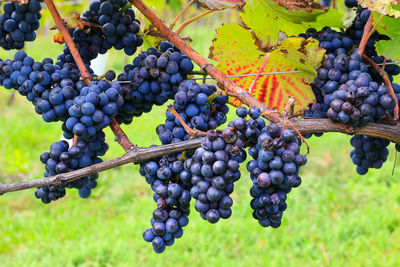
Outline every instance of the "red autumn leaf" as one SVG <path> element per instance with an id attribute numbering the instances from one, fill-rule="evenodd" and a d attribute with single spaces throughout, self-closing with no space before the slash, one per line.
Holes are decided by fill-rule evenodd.
<path id="1" fill-rule="evenodd" d="M 270 57 L 263 71 L 264 73 L 294 71 L 302 71 L 299 73 L 283 74 L 263 75 L 258 79 L 252 92 L 252 95 L 271 108 L 275 108 L 281 111 L 283 107 L 290 97 L 293 97 L 296 101 L 295 111 L 304 109 L 311 102 L 315 102 L 315 97 L 311 88 L 307 81 L 311 81 L 316 75 L 315 67 L 319 65 L 324 55 L 325 50 L 319 48 L 317 40 L 294 37 L 285 40 L 270 53 Z M 266 53 L 259 50 L 255 44 L 255 40 L 250 31 L 236 24 L 224 25 L 217 29 L 217 38 L 215 39 L 211 48 L 210 58 L 218 61 L 218 69 L 228 75 L 257 74 L 259 71 L 265 59 Z M 245 90 L 249 90 L 255 76 L 245 77 L 234 78 L 233 81 Z M 240 36 L 240 38 L 235 38 L 235 36 Z"/>

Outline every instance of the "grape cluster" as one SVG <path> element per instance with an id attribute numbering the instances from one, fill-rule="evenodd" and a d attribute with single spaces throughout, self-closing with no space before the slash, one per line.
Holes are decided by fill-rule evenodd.
<path id="1" fill-rule="evenodd" d="M 253 211 L 253 217 L 258 220 L 261 226 L 266 227 L 270 226 L 276 228 L 280 226 L 283 212 L 287 207 L 286 201 L 287 195 L 293 187 L 298 187 L 301 183 L 301 179 L 299 176 L 299 171 L 300 167 L 306 164 L 306 157 L 300 154 L 301 141 L 292 130 L 282 130 L 277 124 L 270 124 L 262 129 L 256 146 L 252 147 L 254 151 L 250 153 L 253 158 L 247 165 L 247 169 L 253 182 L 253 186 L 249 192 L 253 198 L 250 204 Z"/>
<path id="2" fill-rule="evenodd" d="M 108 146 L 105 142 L 105 134 L 100 130 L 90 141 L 81 139 L 78 140 L 75 146 L 69 146 L 68 142 L 64 141 L 58 141 L 52 144 L 50 148 L 50 152 L 43 153 L 40 157 L 41 162 L 45 165 L 45 170 L 44 177 L 48 177 L 54 175 L 66 173 L 95 164 L 102 162 L 102 159 L 98 157 L 104 155 L 108 149 Z M 93 175 L 84 177 L 62 186 L 56 185 L 51 185 L 40 187 L 35 192 L 35 196 L 47 204 L 65 196 L 66 192 L 65 188 L 75 188 L 79 190 L 79 196 L 82 198 L 86 198 L 90 196 L 91 190 L 97 186 L 98 173 Z"/>
<path id="3" fill-rule="evenodd" d="M 179 175 L 183 170 L 183 162 L 178 158 L 182 156 L 180 152 L 178 155 L 174 154 L 155 159 L 141 164 L 140 171 L 141 175 L 145 177 L 147 182 L 151 187 L 154 192 L 153 198 L 157 205 L 157 209 L 154 210 L 151 222 L 152 227 L 144 231 L 143 236 L 144 240 L 152 243 L 154 251 L 161 254 L 165 249 L 165 247 L 173 244 L 176 238 L 180 238 L 183 234 L 183 227 L 189 223 L 188 216 L 190 212 L 190 206 L 191 196 L 189 191 L 190 185 L 183 183 L 178 179 Z"/>
<path id="4" fill-rule="evenodd" d="M 40 3 L 44 0 L 30 0 L 28 4 L 23 4 L 8 2 L 3 5 L 3 12 L 0 16 L 0 46 L 6 50 L 15 49 L 23 49 L 25 41 L 33 41 L 36 39 L 36 35 L 35 31 L 40 27 L 39 20 L 41 16 L 40 12 L 42 7 Z"/>
<path id="5" fill-rule="evenodd" d="M 73 64 L 66 64 L 62 65 L 58 62 L 53 65 L 53 60 L 49 58 L 45 58 L 42 62 L 36 62 L 23 51 L 18 51 L 15 55 L 13 60 L 0 61 L 0 85 L 2 85 L 7 89 L 14 89 L 34 104 L 36 113 L 41 114 L 45 122 L 60 121 L 64 121 L 69 117 L 68 110 L 72 103 L 74 98 L 79 94 L 79 90 L 85 85 L 83 81 L 79 81 L 79 71 Z"/>
<path id="6" fill-rule="evenodd" d="M 193 69 L 193 64 L 187 56 L 169 42 L 163 41 L 160 46 L 160 51 L 153 47 L 142 53 L 133 60 L 133 64 L 125 66 L 124 73 L 118 74 L 118 81 L 123 82 L 128 82 L 123 85 L 123 96 L 125 100 L 124 105 L 119 110 L 116 118 L 119 123 L 131 124 L 133 117 L 139 117 L 143 113 L 148 112 L 152 109 L 153 105 L 163 105 L 168 99 L 173 99 L 180 83 L 187 78 L 187 76 Z"/>
<path id="7" fill-rule="evenodd" d="M 338 32 L 328 27 L 324 27 L 321 31 L 317 31 L 312 28 L 308 29 L 305 34 L 301 34 L 298 36 L 305 38 L 313 38 L 319 40 L 319 46 L 327 50 L 327 53 L 330 58 L 335 58 L 335 55 L 346 54 L 351 51 L 353 47 L 353 43 L 352 39 L 340 32 Z M 317 80 L 311 86 L 312 89 L 316 98 L 316 103 L 311 103 L 308 109 L 304 111 L 304 116 L 312 118 L 327 118 L 327 112 L 330 106 L 324 102 L 324 95 L 321 91 L 320 87 L 321 85 Z M 304 137 L 308 138 L 312 136 L 312 134 L 308 134 Z M 322 133 L 313 135 L 317 136 L 322 136 Z"/>
<path id="8" fill-rule="evenodd" d="M 158 209 L 154 210 L 152 222 L 152 229 L 148 229 L 144 232 L 143 236 L 146 241 L 152 242 L 154 250 L 158 253 L 164 252 L 165 246 L 173 244 L 175 238 L 179 238 L 183 233 L 182 228 L 188 223 L 189 207 L 191 198 L 190 189 L 192 186 L 190 178 L 191 174 L 184 170 L 183 158 L 191 158 L 194 151 L 190 150 L 183 153 L 173 154 L 149 161 L 141 164 L 140 173 L 151 186 L 154 192 L 154 199 L 157 204 Z M 188 80 L 181 82 L 173 105 L 180 114 L 185 119 L 188 126 L 192 127 L 191 119 L 202 114 L 204 121 L 205 128 L 200 129 L 205 131 L 215 128 L 226 121 L 225 113 L 229 110 L 226 105 L 228 99 L 223 96 L 219 96 L 213 99 L 208 98 L 217 91 L 214 85 L 199 85 L 192 80 Z M 179 122 L 168 109 L 166 113 L 167 118 L 164 124 L 159 125 L 156 130 L 160 140 L 164 144 L 179 142 L 186 140 L 190 137 Z"/>
<path id="9" fill-rule="evenodd" d="M 239 163 L 243 162 L 246 157 L 246 153 L 242 148 L 235 145 L 235 138 L 228 139 L 236 133 L 233 132 L 226 135 L 219 131 L 209 131 L 200 148 L 196 149 L 193 157 L 185 161 L 186 177 L 190 173 L 190 178 L 193 185 L 190 191 L 191 195 L 196 199 L 195 208 L 200 214 L 203 219 L 213 223 L 218 222 L 220 218 L 226 219 L 230 217 L 232 212 L 231 208 L 233 201 L 230 196 L 234 188 L 234 183 L 240 179 Z"/>
<path id="10" fill-rule="evenodd" d="M 143 236 L 144 240 L 152 243 L 154 251 L 161 254 L 165 249 L 165 247 L 173 244 L 175 239 L 180 237 L 184 234 L 182 228 L 188 224 L 188 216 L 190 212 L 190 205 L 191 197 L 188 185 L 181 182 L 178 178 L 183 169 L 183 162 L 178 159 L 178 155 L 170 155 L 149 161 L 141 164 L 140 171 L 141 175 L 145 177 L 147 182 L 151 187 L 154 192 L 153 198 L 157 205 L 157 209 L 154 210 L 151 222 L 152 227 L 144 231 Z"/>
<path id="11" fill-rule="evenodd" d="M 370 11 L 359 6 L 357 1 L 345 1 L 345 5 L 350 8 L 357 7 L 356 16 L 351 26 L 343 33 L 336 32 L 326 27 L 319 32 L 314 29 L 310 29 L 300 36 L 307 38 L 312 37 L 320 41 L 320 47 L 327 49 L 327 58 L 319 69 L 317 77 L 312 85 L 313 90 L 316 97 L 317 103 L 310 104 L 309 109 L 304 111 L 304 116 L 317 118 L 328 117 L 336 121 L 357 126 L 363 126 L 370 122 L 382 122 L 382 117 L 387 113 L 393 115 L 393 108 L 395 104 L 394 98 L 390 95 L 386 86 L 382 85 L 382 77 L 373 67 L 368 67 L 361 61 L 361 57 L 353 51 L 353 44 L 358 45 L 363 35 L 365 25 L 371 13 Z M 375 43 L 381 40 L 388 40 L 387 36 L 375 32 L 369 40 L 364 53 L 376 63 L 383 63 L 384 59 L 376 54 Z M 364 175 L 371 166 L 380 167 L 382 162 L 369 162 L 363 157 L 366 152 L 358 147 L 357 153 L 362 156 L 356 156 L 354 162 L 358 165 L 357 172 Z M 394 75 L 398 75 L 400 71 L 400 66 L 390 64 L 385 67 L 391 81 Z M 369 155 L 380 153 L 380 148 L 368 145 Z M 386 144 L 385 139 L 377 142 Z M 394 90 L 400 91 L 394 83 Z M 358 137 L 368 139 L 367 135 Z M 364 166 L 360 165 L 364 158 Z M 304 137 L 311 137 L 310 133 Z M 354 53 L 350 56 L 346 56 L 350 53 Z M 354 156 L 355 150 L 350 156 Z"/>
<path id="12" fill-rule="evenodd" d="M 382 167 L 383 164 L 387 159 L 389 152 L 388 148 L 390 141 L 384 139 L 371 137 L 363 135 L 356 135 L 351 138 L 350 144 L 355 148 L 350 153 L 351 158 L 353 163 L 357 165 L 356 170 L 359 175 L 364 175 L 368 172 L 369 168 L 374 168 L 378 169 Z"/>
<path id="13" fill-rule="evenodd" d="M 124 101 L 123 97 L 121 95 L 122 89 L 118 82 L 109 82 L 105 80 L 98 81 L 93 81 L 87 86 L 83 87 L 80 91 L 79 96 L 75 97 L 68 110 L 70 117 L 64 122 L 64 136 L 71 139 L 74 135 L 79 136 L 93 136 L 100 130 L 101 130 L 109 125 L 112 117 L 116 115 L 119 107 L 123 105 Z"/>
<path id="14" fill-rule="evenodd" d="M 218 222 L 220 218 L 226 219 L 230 217 L 232 212 L 231 209 L 233 202 L 230 196 L 234 188 L 234 183 L 240 179 L 241 175 L 239 168 L 239 164 L 245 160 L 247 155 L 243 148 L 256 141 L 261 128 L 265 126 L 265 121 L 260 117 L 261 113 L 260 109 L 253 107 L 248 111 L 244 106 L 237 109 L 238 118 L 228 124 L 228 127 L 222 131 L 208 131 L 201 147 L 196 150 L 193 156 L 185 161 L 185 170 L 187 171 L 182 173 L 186 179 L 190 178 L 193 185 L 191 189 L 191 194 L 196 200 L 195 207 L 203 219 L 213 223 Z M 250 115 L 250 119 L 246 120 L 247 115 Z"/>
<path id="15" fill-rule="evenodd" d="M 124 49 L 124 52 L 128 55 L 133 55 L 138 47 L 142 45 L 143 41 L 142 37 L 138 35 L 140 28 L 140 22 L 136 20 L 134 11 L 130 8 L 126 9 L 124 7 L 129 3 L 125 0 L 103 0 L 99 1 L 92 1 L 89 6 L 89 10 L 85 11 L 82 16 L 82 21 L 90 22 L 102 26 L 101 29 L 94 27 L 90 27 L 90 33 L 85 36 L 82 31 L 74 31 L 74 38 L 81 44 L 79 48 L 80 50 L 89 50 L 93 55 L 86 58 L 93 58 L 98 52 L 103 54 L 109 49 L 113 47 L 118 50 Z M 87 45 L 84 45 L 83 39 L 90 41 Z"/>
<path id="16" fill-rule="evenodd" d="M 132 55 L 136 52 L 137 48 L 143 44 L 143 39 L 138 34 L 140 27 L 140 22 L 135 19 L 135 14 L 131 7 L 126 8 L 127 0 L 103 0 L 99 1 L 94 1 L 90 4 L 89 9 L 84 12 L 81 18 L 85 22 L 90 24 L 82 28 L 68 29 L 87 68 L 90 70 L 90 61 L 96 58 L 100 54 L 105 54 L 109 49 L 114 48 L 119 50 L 123 49 L 127 55 Z M 65 45 L 62 53 L 58 55 L 57 60 L 63 63 L 75 63 L 69 48 Z"/>
<path id="17" fill-rule="evenodd" d="M 324 99 L 325 104 L 330 106 L 327 112 L 327 116 L 333 120 L 337 120 L 343 123 L 348 123 L 356 126 L 365 125 L 370 122 L 376 122 L 388 111 L 394 108 L 395 102 L 385 86 L 380 86 L 372 80 L 372 77 L 368 74 L 366 65 L 361 62 L 361 56 L 354 52 L 350 57 L 344 54 L 340 54 L 333 59 L 329 58 L 323 62 L 323 66 L 318 71 L 318 76 L 315 82 L 320 86 Z"/>
<path id="18" fill-rule="evenodd" d="M 158 165 L 156 161 L 150 161 L 141 165 L 141 174 L 146 176 L 146 180 L 151 186 L 154 192 L 154 200 L 157 204 L 158 208 L 154 210 L 151 222 L 152 228 L 145 230 L 143 234 L 144 241 L 152 242 L 154 251 L 160 253 L 165 250 L 165 246 L 169 246 L 173 244 L 175 239 L 180 237 L 184 234 L 182 228 L 188 224 L 188 216 L 190 212 L 190 204 L 191 196 L 186 186 L 178 181 L 174 182 L 176 175 L 183 170 L 183 163 L 173 156 L 171 157 L 165 157 L 158 159 Z"/>

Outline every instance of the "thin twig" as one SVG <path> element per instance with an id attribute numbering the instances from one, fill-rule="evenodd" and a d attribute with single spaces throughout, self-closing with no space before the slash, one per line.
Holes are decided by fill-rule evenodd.
<path id="1" fill-rule="evenodd" d="M 371 30 L 372 27 L 373 17 L 372 11 L 369 17 L 367 22 L 364 27 L 364 32 L 357 51 L 359 55 L 361 55 L 362 56 L 366 47 L 370 36 L 369 34 Z"/>
<path id="2" fill-rule="evenodd" d="M 381 14 L 380 16 L 372 28 L 368 34 L 367 39 L 368 41 L 372 35 L 375 31 L 377 27 L 384 15 Z M 372 15 L 372 11 L 370 16 L 371 17 Z"/>
<path id="3" fill-rule="evenodd" d="M 179 19 L 183 14 L 189 7 L 194 1 L 195 0 L 191 0 L 191 1 L 187 3 L 187 4 L 184 8 L 177 16 L 174 20 L 172 24 L 170 25 L 170 29 L 172 30 L 176 24 Z"/>
<path id="4" fill-rule="evenodd" d="M 189 127 L 176 110 L 173 106 L 169 106 L 169 109 L 180 123 L 189 135 L 194 137 L 201 136 L 206 136 L 207 133 L 197 129 L 193 129 Z"/>
<path id="5" fill-rule="evenodd" d="M 176 34 L 179 35 L 184 29 L 185 28 L 192 23 L 203 17 L 208 15 L 214 12 L 216 10 L 209 10 L 205 12 L 186 21 L 176 30 Z"/>
<path id="6" fill-rule="evenodd" d="M 387 59 L 388 58 L 384 57 L 384 61 L 382 66 L 381 69 L 380 75 L 383 76 L 385 69 L 387 61 Z"/>
<path id="7" fill-rule="evenodd" d="M 65 27 L 64 22 L 59 13 L 52 0 L 44 0 L 52 16 L 57 28 L 60 32 L 62 35 L 75 61 L 83 79 L 87 84 L 90 83 L 91 79 L 91 75 L 89 71 L 87 69 L 71 36 L 67 28 Z"/>
<path id="8" fill-rule="evenodd" d="M 78 140 L 78 136 L 74 135 L 72 146 L 76 146 Z"/>

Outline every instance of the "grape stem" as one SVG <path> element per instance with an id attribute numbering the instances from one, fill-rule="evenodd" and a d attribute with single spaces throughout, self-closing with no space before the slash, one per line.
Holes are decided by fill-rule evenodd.
<path id="1" fill-rule="evenodd" d="M 60 32 L 64 39 L 75 61 L 80 72 L 82 78 L 85 83 L 89 85 L 92 80 L 92 77 L 85 65 L 73 40 L 60 15 L 52 0 L 44 0 L 52 16 L 57 28 Z M 136 147 L 130 142 L 127 136 L 123 131 L 117 121 L 112 116 L 111 120 L 110 127 L 115 135 L 116 141 L 123 147 L 126 152 Z"/>
<path id="2" fill-rule="evenodd" d="M 74 135 L 72 146 L 76 146 L 78 140 L 78 136 Z"/>
<path id="3" fill-rule="evenodd" d="M 196 16 L 188 20 L 181 24 L 179 28 L 176 30 L 176 34 L 179 35 L 187 26 L 201 18 L 206 16 L 214 12 L 216 10 L 209 10 Z"/>
<path id="4" fill-rule="evenodd" d="M 307 154 L 305 155 L 308 155 L 310 151 L 310 148 L 308 144 L 303 136 L 299 131 L 287 117 L 288 117 L 287 114 L 292 115 L 294 110 L 295 100 L 293 97 L 290 97 L 289 101 L 286 103 L 283 109 L 283 125 L 281 133 L 281 137 L 282 137 L 283 129 L 284 131 L 288 123 L 292 128 L 295 131 L 306 146 L 307 148 Z"/>
<path id="5" fill-rule="evenodd" d="M 174 20 L 172 24 L 170 25 L 170 29 L 173 29 L 179 19 L 183 14 L 189 7 L 194 1 L 195 0 L 191 0 L 191 1 L 187 3 L 187 4 L 183 9 L 177 16 Z"/>
<path id="6" fill-rule="evenodd" d="M 384 61 L 382 66 L 381 69 L 380 75 L 383 76 L 387 61 L 387 59 L 388 58 L 384 57 Z"/>
<path id="7" fill-rule="evenodd" d="M 161 36 L 172 43 L 184 53 L 206 72 L 216 80 L 222 88 L 230 93 L 236 94 L 241 103 L 243 103 L 251 107 L 254 106 L 259 107 L 263 114 L 264 113 L 271 109 L 255 99 L 250 93 L 244 90 L 230 80 L 212 64 L 207 60 L 195 51 L 176 34 L 155 15 L 148 6 L 144 4 L 142 0 L 129 0 L 160 32 Z M 270 115 L 265 115 L 267 119 L 273 122 L 281 122 L 282 118 L 277 114 L 268 114 Z"/>
<path id="8" fill-rule="evenodd" d="M 378 25 L 383 17 L 382 13 L 370 31 L 367 38 L 369 41 L 369 39 L 375 31 Z M 372 12 L 371 14 L 370 18 L 372 16 Z"/>
<path id="9" fill-rule="evenodd" d="M 83 21 L 80 22 L 85 26 L 97 28 L 100 28 L 101 30 L 102 26 L 101 25 L 94 23 Z"/>
<path id="10" fill-rule="evenodd" d="M 399 101 L 395 93 L 391 83 L 388 75 L 384 70 L 384 69 L 379 67 L 372 59 L 365 55 L 362 55 L 365 60 L 379 73 L 380 73 L 383 79 L 384 83 L 387 87 L 390 94 L 394 99 L 396 104 L 394 108 L 394 117 L 393 115 L 394 120 L 398 121 L 399 119 Z"/>
<path id="11" fill-rule="evenodd" d="M 17 191 L 53 184 L 58 185 L 64 185 L 80 178 L 131 163 L 137 164 L 166 155 L 177 153 L 200 147 L 204 137 L 201 137 L 190 140 L 156 147 L 140 148 L 126 152 L 123 156 L 71 172 L 59 175 L 9 184 L 0 184 L 0 195 L 8 192 Z M 296 128 L 301 134 L 314 133 L 339 132 L 349 134 L 367 135 L 374 137 L 387 139 L 400 145 L 400 124 L 395 125 L 391 125 L 371 123 L 364 127 L 359 128 L 355 127 L 349 131 L 348 126 L 343 124 L 334 122 L 329 119 L 315 119 L 311 120 L 299 119 L 294 118 L 288 127 Z M 279 123 L 279 126 L 283 127 L 283 123 Z"/>
<path id="12" fill-rule="evenodd" d="M 375 31 L 378 25 L 383 17 L 383 15 L 381 15 L 373 26 L 372 27 L 373 18 L 373 14 L 371 11 L 371 13 L 366 24 L 365 23 L 363 35 L 358 48 L 358 54 L 360 54 L 362 56 L 364 52 L 370 38 Z"/>
<path id="13" fill-rule="evenodd" d="M 193 137 L 202 136 L 206 136 L 207 133 L 199 130 L 190 128 L 182 118 L 173 106 L 169 106 L 168 108 L 174 115 L 182 125 L 188 134 Z"/>
<path id="14" fill-rule="evenodd" d="M 359 46 L 357 50 L 358 54 L 362 56 L 364 52 L 368 42 L 370 36 L 369 34 L 372 28 L 373 17 L 372 12 L 371 13 L 364 27 L 364 30 L 362 38 L 361 38 Z"/>

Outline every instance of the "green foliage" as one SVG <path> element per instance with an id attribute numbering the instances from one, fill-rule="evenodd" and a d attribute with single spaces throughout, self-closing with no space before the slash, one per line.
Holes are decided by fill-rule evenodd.
<path id="1" fill-rule="evenodd" d="M 377 42 L 375 46 L 378 54 L 386 57 L 392 59 L 390 60 L 399 61 L 400 59 L 400 36 L 399 38 L 388 40 L 384 40 Z"/>
<path id="2" fill-rule="evenodd" d="M 395 18 L 387 16 L 383 16 L 376 29 L 377 31 L 390 37 L 393 38 L 400 36 L 400 26 L 399 28 L 400 22 L 400 18 Z M 373 12 L 374 23 L 376 23 L 378 19 L 381 15 L 377 12 Z"/>
<path id="3" fill-rule="evenodd" d="M 400 18 L 396 18 L 387 16 L 383 16 L 377 27 L 377 31 L 390 37 L 392 40 L 383 40 L 376 43 L 376 47 L 378 54 L 397 61 L 400 60 Z M 381 16 L 378 12 L 374 12 L 374 23 L 376 23 L 378 18 Z"/>

